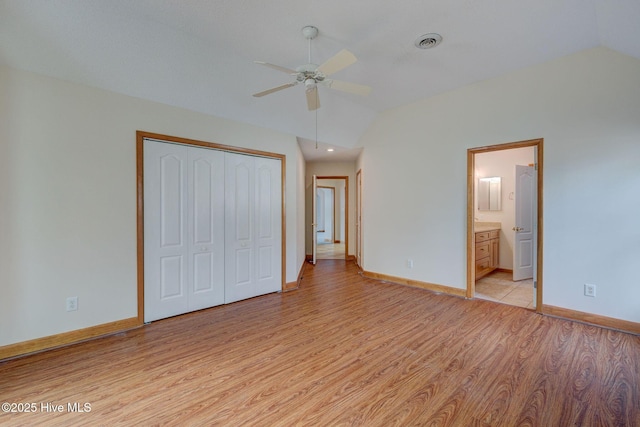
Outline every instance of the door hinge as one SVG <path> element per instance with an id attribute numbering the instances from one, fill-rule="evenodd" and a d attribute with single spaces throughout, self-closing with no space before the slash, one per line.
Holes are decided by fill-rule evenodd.
<path id="1" fill-rule="evenodd" d="M 534 279 L 533 284 L 534 289 L 537 289 L 537 280 L 535 280 Z"/>

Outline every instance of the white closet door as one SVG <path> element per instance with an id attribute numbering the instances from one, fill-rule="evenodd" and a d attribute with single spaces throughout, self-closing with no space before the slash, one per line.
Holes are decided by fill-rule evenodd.
<path id="1" fill-rule="evenodd" d="M 187 205 L 187 147 L 150 141 L 144 141 L 144 242 L 145 252 L 144 261 L 145 293 L 144 304 L 145 322 L 167 317 L 188 311 L 187 287 L 188 283 L 188 275 Z"/>
<path id="2" fill-rule="evenodd" d="M 225 231 L 224 220 L 224 152 L 207 149 L 201 149 L 189 147 L 189 156 L 188 185 L 189 193 L 188 220 L 189 260 L 189 286 L 188 291 L 189 311 L 197 310 L 222 304 L 224 303 L 224 235 Z"/>
<path id="3" fill-rule="evenodd" d="M 144 226 L 145 322 L 151 321 L 224 303 L 224 154 L 217 151 L 146 140 L 144 146 Z"/>
<path id="4" fill-rule="evenodd" d="M 281 160 L 255 157 L 225 152 L 226 166 L 225 218 L 226 222 L 225 255 L 225 302 L 228 303 L 281 290 Z"/>

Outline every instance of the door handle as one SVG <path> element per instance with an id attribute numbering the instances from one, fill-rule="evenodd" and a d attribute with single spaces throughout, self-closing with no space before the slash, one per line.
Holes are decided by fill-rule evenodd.
<path id="1" fill-rule="evenodd" d="M 523 228 L 519 227 L 513 227 L 512 230 L 517 232 L 525 230 Z"/>

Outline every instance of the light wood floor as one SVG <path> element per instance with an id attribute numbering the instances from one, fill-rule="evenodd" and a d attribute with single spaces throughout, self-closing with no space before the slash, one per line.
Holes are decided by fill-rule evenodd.
<path id="1" fill-rule="evenodd" d="M 476 281 L 475 292 L 475 296 L 479 298 L 532 309 L 534 308 L 533 301 L 533 279 L 522 280 L 515 282 L 512 279 L 513 275 L 512 272 L 496 271 Z"/>
<path id="2" fill-rule="evenodd" d="M 323 244 L 318 244 L 317 246 L 316 259 L 345 259 L 345 243 L 337 243 L 335 244 L 325 243 Z"/>
<path id="3" fill-rule="evenodd" d="M 321 260 L 316 267 L 307 265 L 299 291 L 268 295 L 153 323 L 133 331 L 27 357 L 0 363 L 0 394 L 2 402 L 37 403 L 38 413 L 0 413 L 0 425 L 131 425 L 314 426 L 360 425 L 365 426 L 640 426 L 640 337 L 544 316 L 521 308 L 480 300 L 470 300 L 362 278 L 352 262 Z M 67 413 L 68 402 L 91 403 L 90 413 Z M 41 412 L 41 402 L 66 405 L 64 413 Z"/>

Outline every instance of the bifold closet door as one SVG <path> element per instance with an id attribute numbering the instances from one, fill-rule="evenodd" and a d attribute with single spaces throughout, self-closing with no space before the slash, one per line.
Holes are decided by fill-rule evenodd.
<path id="1" fill-rule="evenodd" d="M 282 210 L 281 205 L 282 190 L 281 183 L 281 160 L 275 159 L 249 156 L 225 152 L 226 166 L 225 221 L 226 225 L 225 248 L 225 302 L 228 303 L 268 293 L 280 291 L 281 287 Z"/>
<path id="2" fill-rule="evenodd" d="M 144 141 L 144 289 L 145 293 L 144 304 L 145 322 L 151 321 L 224 303 L 224 152 L 148 140 Z"/>

